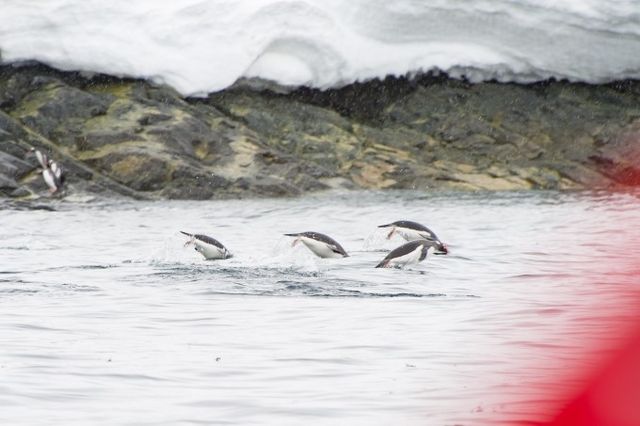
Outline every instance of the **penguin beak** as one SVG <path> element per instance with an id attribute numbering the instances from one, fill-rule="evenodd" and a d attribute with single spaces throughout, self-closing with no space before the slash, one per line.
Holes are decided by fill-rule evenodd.
<path id="1" fill-rule="evenodd" d="M 447 245 L 443 243 L 438 247 L 438 251 L 433 254 L 442 255 L 447 255 L 449 252 Z"/>
<path id="2" fill-rule="evenodd" d="M 301 241 L 301 240 L 299 237 L 295 239 L 294 240 L 292 243 L 291 247 L 295 247 L 297 243 Z"/>
<path id="3" fill-rule="evenodd" d="M 184 243 L 184 247 L 186 247 L 191 244 L 194 244 L 195 240 L 195 237 L 191 236 L 189 240 Z M 197 248 L 196 249 L 197 251 Z"/>

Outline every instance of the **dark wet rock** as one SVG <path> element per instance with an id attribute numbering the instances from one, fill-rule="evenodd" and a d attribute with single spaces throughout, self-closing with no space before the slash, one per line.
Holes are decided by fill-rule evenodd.
<path id="1" fill-rule="evenodd" d="M 0 148 L 7 146 L 6 152 L 0 151 L 0 194 L 7 195 L 13 194 L 20 185 L 19 185 L 18 181 L 28 175 L 33 168 L 33 166 L 27 162 L 13 154 L 21 155 L 22 153 L 16 147 L 5 142 L 0 142 Z"/>
<path id="2" fill-rule="evenodd" d="M 595 152 L 591 153 L 588 158 L 595 167 L 607 176 L 616 182 L 627 185 L 640 185 L 640 119 L 637 119 L 624 128 L 616 135 L 602 141 Z"/>
<path id="3" fill-rule="evenodd" d="M 0 151 L 0 175 L 9 176 L 15 179 L 20 179 L 27 175 L 33 167 L 26 161 L 8 152 L 4 152 Z"/>
<path id="4" fill-rule="evenodd" d="M 76 88 L 68 86 L 58 80 L 53 80 L 45 84 L 41 84 L 39 89 L 28 94 L 17 104 L 12 112 L 12 116 L 18 119 L 25 126 L 34 130 L 44 137 L 54 141 L 58 144 L 63 146 L 71 144 L 75 135 L 88 119 L 105 114 L 112 99 L 110 96 L 100 96 L 88 93 Z"/>
<path id="5" fill-rule="evenodd" d="M 28 189 L 28 188 L 24 186 L 20 186 L 15 189 L 15 190 L 11 191 L 8 195 L 13 198 L 29 198 L 33 196 L 33 192 Z"/>
<path id="6" fill-rule="evenodd" d="M 206 199 L 251 196 L 285 196 L 332 188 L 498 190 L 535 189 L 562 189 L 624 185 L 640 182 L 640 82 L 628 81 L 598 86 L 552 81 L 531 85 L 487 83 L 475 84 L 427 74 L 416 78 L 388 78 L 325 91 L 303 88 L 294 91 L 254 90 L 242 85 L 199 99 L 185 98 L 171 88 L 142 81 L 96 74 L 90 77 L 34 64 L 23 66 L 0 65 L 0 195 L 23 198 L 48 196 L 36 159 L 26 154 L 32 145 L 63 165 L 67 173 L 66 195 L 77 193 L 119 194 L 139 198 Z"/>
<path id="7" fill-rule="evenodd" d="M 17 182 L 13 179 L 10 178 L 5 175 L 0 175 L 0 193 L 9 194 L 13 192 L 18 186 Z"/>
<path id="8" fill-rule="evenodd" d="M 167 180 L 167 177 L 170 172 L 170 167 L 169 163 L 165 158 L 151 154 L 144 149 L 130 149 L 106 154 L 95 159 L 87 160 L 88 164 L 118 182 L 128 187 L 138 191 L 150 191 L 162 189 L 162 183 Z"/>
<path id="9" fill-rule="evenodd" d="M 162 195 L 168 198 L 177 199 L 192 199 L 201 200 L 222 197 L 228 194 L 232 183 L 222 177 L 212 174 L 201 174 L 194 170 L 190 172 L 181 171 L 174 174 L 171 185 L 166 186 L 162 191 Z"/>

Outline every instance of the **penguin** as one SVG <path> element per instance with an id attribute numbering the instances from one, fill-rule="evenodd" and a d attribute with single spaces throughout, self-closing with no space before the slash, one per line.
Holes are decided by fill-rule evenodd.
<path id="1" fill-rule="evenodd" d="M 389 239 L 396 233 L 402 237 L 408 242 L 420 240 L 426 240 L 438 243 L 434 254 L 447 254 L 448 250 L 447 245 L 441 242 L 441 241 L 434 232 L 425 226 L 416 222 L 403 220 L 377 226 L 380 228 L 391 228 L 391 230 L 386 237 Z"/>
<path id="2" fill-rule="evenodd" d="M 42 169 L 44 169 L 48 168 L 48 166 L 49 160 L 47 155 L 39 150 L 38 150 L 33 147 L 31 147 L 27 153 L 28 154 L 35 154 L 36 157 Z"/>
<path id="3" fill-rule="evenodd" d="M 422 239 L 420 240 L 411 241 L 400 246 L 390 252 L 375 268 L 403 267 L 409 265 L 416 264 L 426 259 L 428 253 L 433 251 L 437 245 L 437 243 L 432 241 Z"/>
<path id="4" fill-rule="evenodd" d="M 185 244 L 185 247 L 193 243 L 194 249 L 204 256 L 204 258 L 208 260 L 227 259 L 232 257 L 232 255 L 224 245 L 214 238 L 201 234 L 191 234 L 183 231 L 179 231 L 190 238 Z"/>
<path id="5" fill-rule="evenodd" d="M 66 175 L 63 168 L 56 162 L 52 160 L 49 160 L 48 163 L 49 167 L 53 172 L 56 177 L 60 183 L 60 187 L 64 184 L 66 179 Z"/>
<path id="6" fill-rule="evenodd" d="M 53 194 L 60 190 L 62 188 L 62 184 L 51 168 L 47 167 L 42 171 L 42 175 L 45 182 L 49 188 L 49 191 Z"/>
<path id="7" fill-rule="evenodd" d="M 62 188 L 66 178 L 63 170 L 61 166 L 53 160 L 49 159 L 47 155 L 41 151 L 32 147 L 28 150 L 27 155 L 34 154 L 41 168 L 41 173 L 46 184 L 52 194 L 59 192 Z"/>
<path id="8" fill-rule="evenodd" d="M 295 246 L 298 242 L 302 242 L 308 249 L 321 258 L 343 258 L 349 256 L 342 246 L 332 238 L 324 234 L 316 232 L 304 232 L 300 233 L 283 234 L 286 236 L 296 237 L 291 246 Z"/>

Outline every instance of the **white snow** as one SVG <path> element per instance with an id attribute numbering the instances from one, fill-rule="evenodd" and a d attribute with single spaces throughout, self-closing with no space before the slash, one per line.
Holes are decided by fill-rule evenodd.
<path id="1" fill-rule="evenodd" d="M 171 85 L 185 95 L 201 95 L 226 88 L 242 77 L 255 77 L 274 81 L 282 85 L 303 85 L 326 88 L 389 75 L 402 75 L 437 69 L 456 77 L 464 76 L 475 82 L 493 78 L 503 81 L 529 82 L 553 77 L 595 83 L 627 78 L 640 78 L 640 0 L 307 0 L 294 1 L 254 0 L 4 0 L 0 9 L 0 56 L 3 63 L 36 60 L 64 70 L 76 70 L 144 78 Z"/>

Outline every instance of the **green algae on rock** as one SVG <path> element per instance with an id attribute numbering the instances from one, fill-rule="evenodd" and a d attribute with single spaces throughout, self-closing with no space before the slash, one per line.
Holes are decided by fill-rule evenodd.
<path id="1" fill-rule="evenodd" d="M 324 91 L 302 88 L 285 93 L 268 90 L 257 91 L 241 85 L 201 98 L 184 98 L 173 89 L 139 80 L 56 71 L 44 65 L 0 66 L 0 195 L 27 198 L 47 193 L 34 162 L 24 156 L 31 145 L 43 150 L 62 163 L 68 172 L 69 191 L 125 195 L 138 198 L 210 199 L 249 196 L 286 196 L 332 188 L 447 190 L 472 190 L 572 189 L 617 185 L 620 175 L 640 177 L 640 82 L 628 81 L 605 85 L 592 85 L 553 81 L 529 85 L 490 83 L 471 84 L 440 75 L 377 80 Z"/>

